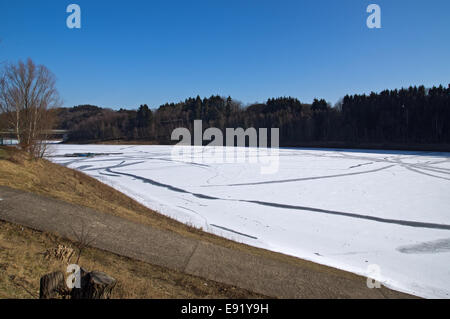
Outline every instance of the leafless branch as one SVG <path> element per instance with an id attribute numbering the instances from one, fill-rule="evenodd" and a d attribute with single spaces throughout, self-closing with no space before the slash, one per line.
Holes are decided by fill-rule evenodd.
<path id="1" fill-rule="evenodd" d="M 78 250 L 78 254 L 76 262 L 76 264 L 78 264 L 81 256 L 85 248 L 89 246 L 96 240 L 98 236 L 92 236 L 91 231 L 91 229 L 86 226 L 84 221 L 82 220 L 81 220 L 80 224 L 80 229 L 79 231 L 75 230 L 71 225 L 71 229 L 75 238 L 76 238 L 77 242 L 75 245 L 76 246 Z"/>

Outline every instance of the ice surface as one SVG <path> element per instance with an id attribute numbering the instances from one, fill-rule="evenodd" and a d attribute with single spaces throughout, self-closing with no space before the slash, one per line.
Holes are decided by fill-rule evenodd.
<path id="1" fill-rule="evenodd" d="M 192 156 L 182 157 L 174 155 L 174 147 L 167 146 L 55 145 L 49 158 L 53 161 L 81 171 L 119 190 L 154 210 L 183 222 L 240 242 L 280 252 L 363 275 L 368 275 L 372 265 L 379 265 L 380 274 L 371 274 L 388 286 L 423 297 L 450 298 L 450 153 L 347 150 L 280 149 L 276 155 L 255 149 L 245 151 L 238 156 L 239 161 L 224 161 L 221 152 L 236 151 L 229 148 L 192 147 Z M 260 174 L 264 160 L 276 160 L 278 171 L 273 174 Z M 95 157 L 64 157 L 63 155 L 83 152 L 98 153 Z"/>

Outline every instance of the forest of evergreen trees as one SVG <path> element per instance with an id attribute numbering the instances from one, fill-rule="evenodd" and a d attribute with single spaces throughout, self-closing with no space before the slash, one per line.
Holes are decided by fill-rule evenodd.
<path id="1" fill-rule="evenodd" d="M 182 102 L 165 104 L 152 111 L 147 105 L 141 105 L 138 110 L 114 110 L 88 105 L 57 109 L 59 128 L 70 130 L 69 142 L 88 142 L 114 140 L 152 141 L 156 143 L 171 143 L 170 138 L 172 130 L 178 127 L 185 127 L 193 131 L 193 120 L 203 119 L 203 128 L 216 127 L 224 130 L 227 127 L 280 128 L 280 146 L 319 145 L 340 145 L 347 146 L 377 144 L 381 145 L 450 144 L 450 85 L 446 88 L 442 86 L 427 89 L 423 86 L 394 90 L 388 90 L 368 95 L 347 95 L 333 107 L 323 99 L 315 99 L 312 104 L 302 103 L 298 99 L 290 97 L 271 98 L 264 103 L 245 106 L 229 97 L 212 96 L 208 98 L 189 98 Z"/>

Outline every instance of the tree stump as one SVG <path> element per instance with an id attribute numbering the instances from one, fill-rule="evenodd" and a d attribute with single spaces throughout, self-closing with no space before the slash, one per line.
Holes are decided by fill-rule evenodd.
<path id="1" fill-rule="evenodd" d="M 65 286 L 64 274 L 60 271 L 50 273 L 41 277 L 40 282 L 40 290 L 39 299 L 47 299 L 56 298 L 61 295 L 60 293 L 64 291 L 66 287 Z"/>
<path id="2" fill-rule="evenodd" d="M 105 273 L 96 271 L 93 271 L 88 273 L 82 274 L 81 279 L 81 288 L 74 288 L 71 293 L 72 299 L 107 299 L 111 298 L 111 294 L 116 284 L 116 280 Z"/>
<path id="3" fill-rule="evenodd" d="M 69 289 L 67 286 L 64 275 L 61 271 L 50 273 L 40 278 L 40 299 L 48 299 L 61 297 L 65 298 L 69 296 L 73 299 L 110 299 L 113 290 L 116 284 L 116 280 L 105 273 L 96 271 L 88 272 L 84 269 L 80 267 L 80 288 Z"/>

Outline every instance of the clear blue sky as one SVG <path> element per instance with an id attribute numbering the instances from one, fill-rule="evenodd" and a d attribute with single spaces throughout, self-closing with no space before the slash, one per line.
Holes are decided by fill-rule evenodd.
<path id="1" fill-rule="evenodd" d="M 59 91 L 66 106 L 88 103 L 111 108 L 135 108 L 144 103 L 154 108 L 165 102 L 176 102 L 191 96 L 229 95 L 245 103 L 264 101 L 269 97 L 293 96 L 310 103 L 314 97 L 322 97 L 333 103 L 346 94 L 361 93 L 421 84 L 428 86 L 450 83 L 450 0 L 419 1 L 415 0 L 310 0 L 276 1 L 256 0 L 160 1 L 144 0 L 112 1 L 90 0 L 36 0 L 0 0 L 0 61 L 15 61 L 29 57 L 37 63 L 46 65 L 56 74 Z M 82 29 L 78 30 L 66 28 L 66 6 L 72 2 L 81 6 Z M 382 29 L 367 29 L 366 24 L 366 8 L 371 2 L 381 6 Z"/>

